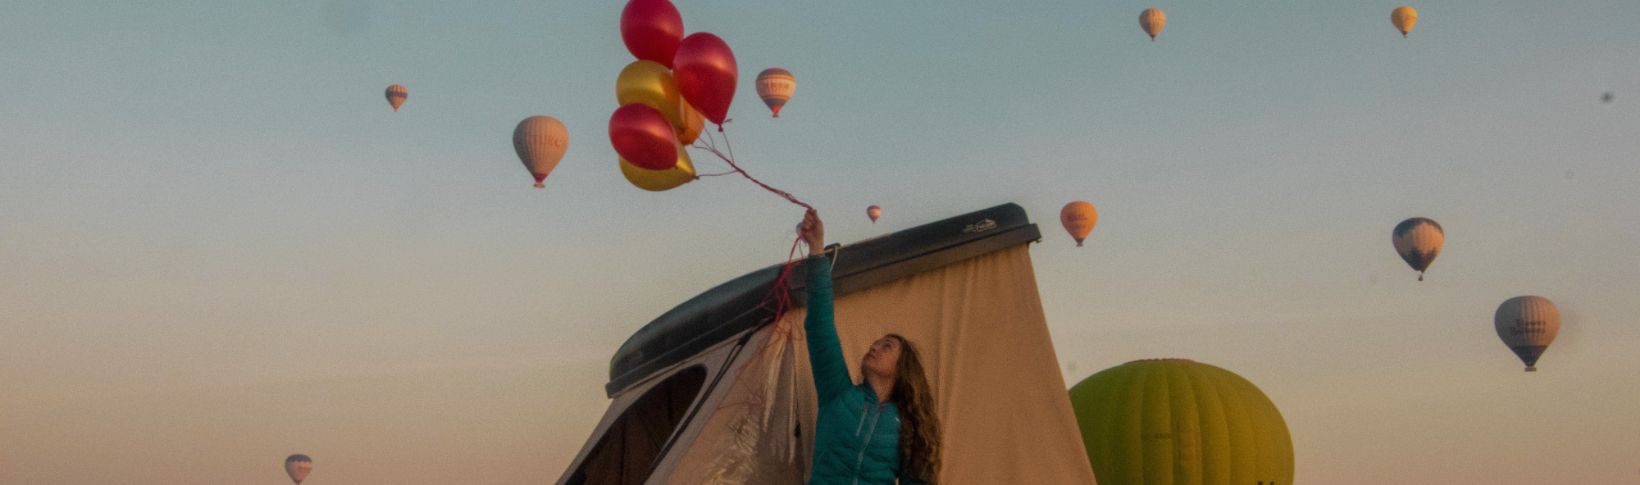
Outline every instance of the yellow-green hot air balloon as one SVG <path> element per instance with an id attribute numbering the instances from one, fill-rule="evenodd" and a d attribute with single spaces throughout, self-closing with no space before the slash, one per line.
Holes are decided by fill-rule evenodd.
<path id="1" fill-rule="evenodd" d="M 307 477 L 311 473 L 313 466 L 312 459 L 308 456 L 304 454 L 293 454 L 286 458 L 284 465 L 286 473 L 295 484 L 300 485 Z"/>
<path id="2" fill-rule="evenodd" d="M 763 70 L 756 78 L 756 90 L 758 95 L 772 111 L 772 117 L 778 118 L 781 110 L 795 92 L 795 77 L 785 69 L 776 67 Z"/>
<path id="3" fill-rule="evenodd" d="M 1232 372 L 1213 366 L 1182 359 L 1139 360 L 1104 370 L 1082 381 L 1070 390 L 1070 397 L 1092 468 L 1100 485 L 1216 485 L 1293 484 L 1294 458 L 1289 431 L 1277 408 L 1256 386 Z"/>
<path id="4" fill-rule="evenodd" d="M 1556 337 L 1561 323 L 1558 310 L 1550 300 L 1539 296 L 1528 295 L 1511 298 L 1500 305 L 1494 316 L 1495 330 L 1500 338 L 1520 359 L 1525 365 L 1525 372 L 1536 372 L 1535 364 L 1543 353 Z"/>
<path id="5" fill-rule="evenodd" d="M 1150 37 L 1154 41 L 1161 32 L 1165 26 L 1166 20 L 1165 12 L 1157 8 L 1147 8 L 1141 14 L 1139 18 L 1140 26 Z"/>
<path id="6" fill-rule="evenodd" d="M 398 84 L 392 84 L 386 88 L 385 95 L 387 100 L 395 113 L 402 106 L 407 99 L 408 94 L 406 86 Z"/>
<path id="7" fill-rule="evenodd" d="M 1396 251 L 1406 263 L 1419 273 L 1419 281 L 1423 281 L 1423 274 L 1438 255 L 1444 244 L 1444 232 L 1440 225 L 1431 219 L 1420 217 L 1415 217 L 1403 221 L 1396 226 L 1392 233 L 1392 242 Z"/>
<path id="8" fill-rule="evenodd" d="M 545 179 L 561 160 L 567 148 L 568 136 L 566 127 L 556 118 L 538 115 L 529 117 L 523 120 L 516 126 L 513 138 L 515 150 L 521 161 L 534 178 L 536 188 L 543 188 Z"/>
<path id="9" fill-rule="evenodd" d="M 1418 12 L 1412 7 L 1403 5 L 1396 8 L 1392 11 L 1391 20 L 1395 27 L 1402 33 L 1404 38 L 1412 31 L 1418 19 Z"/>

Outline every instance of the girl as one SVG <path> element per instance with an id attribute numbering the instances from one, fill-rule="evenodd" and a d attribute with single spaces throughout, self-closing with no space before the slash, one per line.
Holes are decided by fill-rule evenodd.
<path id="1" fill-rule="evenodd" d="M 808 275 L 808 311 L 805 323 L 808 348 L 819 405 L 812 474 L 809 483 L 816 485 L 851 484 L 935 484 L 938 478 L 940 437 L 939 424 L 934 412 L 933 397 L 915 347 L 901 335 L 889 334 L 877 340 L 862 358 L 860 366 L 863 382 L 853 382 L 847 369 L 833 319 L 833 297 L 830 261 L 824 257 L 824 227 L 816 212 L 810 210 L 799 227 L 811 253 L 806 263 Z"/>

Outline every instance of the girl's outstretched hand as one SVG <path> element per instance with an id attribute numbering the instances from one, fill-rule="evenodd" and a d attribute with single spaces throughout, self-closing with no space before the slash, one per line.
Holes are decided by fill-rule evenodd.
<path id="1" fill-rule="evenodd" d="M 824 226 L 816 211 L 811 209 L 807 211 L 802 222 L 799 226 L 799 231 L 803 239 L 809 247 L 809 252 L 810 256 L 820 255 L 824 253 L 825 249 L 824 236 Z"/>

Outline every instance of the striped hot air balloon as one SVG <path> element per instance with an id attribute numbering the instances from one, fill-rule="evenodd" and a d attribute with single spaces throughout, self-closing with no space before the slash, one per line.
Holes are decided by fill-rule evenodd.
<path id="1" fill-rule="evenodd" d="M 515 150 L 521 161 L 534 178 L 536 188 L 543 188 L 545 179 L 561 160 L 567 148 L 568 136 L 566 127 L 556 118 L 538 115 L 529 117 L 523 120 L 516 126 L 513 138 Z"/>
<path id="2" fill-rule="evenodd" d="M 312 459 L 308 456 L 304 454 L 293 454 L 286 458 L 284 465 L 286 473 L 295 484 L 300 485 L 312 471 L 313 465 Z"/>
<path id="3" fill-rule="evenodd" d="M 1166 20 L 1166 15 L 1161 9 L 1155 8 L 1148 8 L 1141 13 L 1139 18 L 1140 26 L 1150 37 L 1154 41 L 1161 32 L 1165 26 Z"/>
<path id="4" fill-rule="evenodd" d="M 882 213 L 882 208 L 877 205 L 870 205 L 867 210 L 867 214 L 872 223 L 874 223 L 881 217 Z"/>
<path id="5" fill-rule="evenodd" d="M 385 96 L 390 105 L 395 113 L 402 106 L 408 97 L 408 93 L 405 86 L 398 84 L 392 84 L 386 88 Z"/>
<path id="6" fill-rule="evenodd" d="M 1525 372 L 1536 372 L 1535 364 L 1543 353 L 1556 337 L 1561 324 L 1558 310 L 1550 300 L 1539 296 L 1528 295 L 1511 298 L 1500 305 L 1494 316 L 1495 329 L 1499 337 L 1519 358 L 1525 365 Z"/>
<path id="7" fill-rule="evenodd" d="M 1419 281 L 1423 281 L 1423 274 L 1439 253 L 1444 243 L 1444 232 L 1439 224 L 1429 218 L 1415 217 L 1401 222 L 1393 229 L 1392 242 L 1396 251 L 1406 263 L 1419 273 Z"/>
<path id="8" fill-rule="evenodd" d="M 771 110 L 775 118 L 779 118 L 779 112 L 795 92 L 795 77 L 785 69 L 776 67 L 763 70 L 756 78 L 756 92 Z"/>

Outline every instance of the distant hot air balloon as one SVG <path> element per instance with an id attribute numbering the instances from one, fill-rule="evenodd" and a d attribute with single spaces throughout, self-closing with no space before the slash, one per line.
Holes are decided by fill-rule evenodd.
<path id="1" fill-rule="evenodd" d="M 286 458 L 284 465 L 285 470 L 295 484 L 300 485 L 312 471 L 313 465 L 311 458 L 304 454 L 293 454 Z"/>
<path id="2" fill-rule="evenodd" d="M 1166 20 L 1166 15 L 1161 9 L 1155 8 L 1147 8 L 1141 14 L 1139 18 L 1139 23 L 1142 28 L 1150 37 L 1154 41 L 1161 32 L 1165 26 Z"/>
<path id="3" fill-rule="evenodd" d="M 1083 201 L 1077 201 L 1066 204 L 1061 210 L 1061 223 L 1067 231 L 1077 241 L 1077 246 L 1081 247 L 1095 225 L 1098 219 L 1097 211 L 1091 203 Z"/>
<path id="4" fill-rule="evenodd" d="M 870 205 L 867 210 L 867 214 L 870 220 L 874 223 L 879 219 L 882 213 L 881 207 L 877 205 Z"/>
<path id="5" fill-rule="evenodd" d="M 1403 5 L 1396 8 L 1392 11 L 1391 20 L 1395 27 L 1402 33 L 1404 38 L 1412 31 L 1418 19 L 1418 12 L 1412 7 Z"/>
<path id="6" fill-rule="evenodd" d="M 387 100 L 395 113 L 403 105 L 407 98 L 408 94 L 406 87 L 399 84 L 392 84 L 386 88 L 385 95 Z"/>
<path id="7" fill-rule="evenodd" d="M 1556 337 L 1561 324 L 1559 312 L 1552 302 L 1545 298 L 1537 296 L 1518 296 L 1505 301 L 1496 311 L 1494 317 L 1495 329 L 1499 337 L 1520 359 L 1526 365 L 1525 372 L 1536 372 L 1535 363 Z"/>
<path id="8" fill-rule="evenodd" d="M 1131 362 L 1099 372 L 1072 387 L 1068 392 L 1091 466 L 1100 485 L 1293 484 L 1294 456 L 1290 433 L 1277 407 L 1254 384 L 1231 372 L 1218 367 L 1182 359 L 1157 359 Z"/>
<path id="9" fill-rule="evenodd" d="M 513 143 L 518 156 L 534 178 L 536 188 L 543 188 L 545 179 L 561 160 L 567 148 L 568 137 L 566 127 L 559 121 L 551 116 L 530 116 L 522 121 L 516 126 L 513 136 Z"/>
<path id="10" fill-rule="evenodd" d="M 1396 251 L 1406 263 L 1419 273 L 1419 281 L 1423 281 L 1423 273 L 1436 258 L 1444 243 L 1444 232 L 1439 224 L 1429 218 L 1416 217 L 1400 222 L 1392 231 L 1392 242 Z"/>
<path id="11" fill-rule="evenodd" d="M 1608 103 L 1612 102 L 1614 98 L 1614 94 L 1611 92 L 1605 92 L 1601 97 L 1601 101 L 1604 103 Z"/>
<path id="12" fill-rule="evenodd" d="M 771 110 L 775 118 L 779 118 L 779 113 L 782 108 L 795 92 L 795 77 L 785 69 L 776 67 L 763 70 L 756 78 L 756 92 Z"/>

